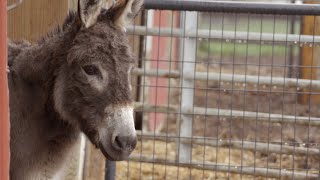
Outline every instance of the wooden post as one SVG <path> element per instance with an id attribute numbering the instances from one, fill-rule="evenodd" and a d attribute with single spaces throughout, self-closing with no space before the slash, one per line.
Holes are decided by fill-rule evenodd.
<path id="1" fill-rule="evenodd" d="M 6 10 L 7 2 L 6 0 L 0 0 L 0 180 L 9 180 L 9 161 L 10 157 L 9 140 L 10 133 L 9 116 L 9 105 L 7 73 L 7 46 L 6 48 L 7 40 L 7 14 Z"/>
<path id="2" fill-rule="evenodd" d="M 318 71 L 317 67 L 318 65 L 319 51 L 319 47 L 317 47 L 312 44 L 305 44 L 304 46 L 300 48 L 301 54 L 300 52 L 301 65 L 301 67 L 302 65 L 300 78 L 305 79 L 309 79 L 316 80 L 318 75 Z M 320 35 L 319 18 L 315 16 L 305 16 L 302 18 L 301 33 L 301 34 L 306 35 Z M 304 94 L 299 96 L 299 103 L 304 104 L 308 104 L 310 100 L 313 103 L 319 104 L 320 102 L 320 95 L 314 95 Z M 304 89 L 301 91 L 306 92 L 314 92 L 311 87 L 307 89 Z M 304 3 L 311 4 L 315 4 L 318 2 L 314 0 L 310 0 L 312 1 L 307 1 Z"/>

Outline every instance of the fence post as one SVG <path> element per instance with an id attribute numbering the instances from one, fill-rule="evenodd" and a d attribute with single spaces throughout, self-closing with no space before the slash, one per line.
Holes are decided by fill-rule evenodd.
<path id="1" fill-rule="evenodd" d="M 301 69 L 301 73 L 300 78 L 303 79 L 317 80 L 318 78 L 318 70 L 319 48 L 313 44 L 307 45 L 309 44 L 307 44 L 300 48 L 301 54 L 301 66 L 303 66 Z M 320 19 L 316 16 L 304 16 L 302 19 L 301 34 L 306 35 L 319 35 L 320 33 L 319 23 Z M 320 95 L 303 94 L 299 96 L 299 103 L 304 104 L 308 104 L 310 100 L 313 103 L 319 104 L 320 102 Z M 306 4 L 317 4 L 317 1 L 312 0 L 310 1 L 303 2 Z M 308 88 L 301 90 L 306 93 L 309 92 L 313 92 L 312 88 L 311 86 L 309 90 Z"/>
<path id="2" fill-rule="evenodd" d="M 193 108 L 194 98 L 194 80 L 187 79 L 183 78 L 195 72 L 196 52 L 196 38 L 191 38 L 186 37 L 181 40 L 181 61 L 182 63 L 180 67 L 181 72 L 182 76 L 182 80 L 181 87 L 182 85 L 181 104 L 181 110 Z M 197 26 L 197 12 L 183 12 L 181 18 L 181 27 L 185 29 L 185 32 L 193 30 L 196 30 Z M 180 136 L 185 137 L 192 138 L 192 123 L 193 119 L 192 115 L 181 115 L 180 130 Z M 191 162 L 192 149 L 191 144 L 187 144 L 179 143 L 179 162 Z"/>
<path id="3" fill-rule="evenodd" d="M 9 165 L 10 159 L 9 138 L 10 134 L 9 113 L 9 105 L 7 73 L 7 16 L 7 9 L 6 11 L 7 4 L 7 0 L 0 0 L 0 180 L 9 180 Z"/>
<path id="4" fill-rule="evenodd" d="M 106 169 L 105 176 L 105 180 L 115 180 L 116 176 L 116 162 L 114 161 L 107 160 L 106 163 Z"/>

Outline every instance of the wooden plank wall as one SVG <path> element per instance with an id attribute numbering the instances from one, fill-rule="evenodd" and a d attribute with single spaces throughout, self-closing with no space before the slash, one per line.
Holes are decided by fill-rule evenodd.
<path id="1" fill-rule="evenodd" d="M 63 22 L 64 19 L 68 12 L 69 7 L 68 6 L 68 1 L 64 0 L 24 0 L 23 3 L 16 8 L 8 12 L 8 35 L 10 39 L 24 39 L 32 41 L 38 40 L 37 39 L 42 36 L 45 35 L 48 30 L 53 28 L 59 24 Z M 14 3 L 17 0 L 9 0 L 8 4 Z"/>
<path id="2" fill-rule="evenodd" d="M 304 66 L 300 69 L 301 73 L 300 78 L 304 79 L 308 79 L 317 80 L 318 78 L 318 68 L 319 51 L 319 47 L 314 46 L 304 45 L 301 49 L 301 66 Z M 320 18 L 315 16 L 305 16 L 302 18 L 301 33 L 301 34 L 306 35 L 320 35 Z M 299 96 L 299 103 L 304 104 L 308 104 L 311 100 L 311 103 L 320 104 L 320 95 L 310 95 L 307 93 L 315 91 L 310 88 L 306 88 L 308 89 L 301 90 L 306 93 L 304 94 Z M 315 0 L 309 0 L 311 1 L 306 1 L 303 3 L 310 4 L 319 4 L 319 2 Z"/>

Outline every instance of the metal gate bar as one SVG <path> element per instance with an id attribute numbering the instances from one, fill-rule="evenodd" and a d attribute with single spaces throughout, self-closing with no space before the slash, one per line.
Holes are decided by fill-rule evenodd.
<path id="1" fill-rule="evenodd" d="M 132 161 L 144 163 L 155 163 L 170 166 L 176 166 L 189 168 L 202 170 L 206 170 L 224 172 L 242 174 L 247 175 L 262 176 L 272 178 L 286 178 L 290 179 L 294 174 L 294 179 L 299 180 L 312 179 L 316 179 L 319 177 L 318 174 L 314 174 L 303 172 L 299 172 L 287 170 L 270 168 L 250 167 L 245 166 L 241 166 L 222 164 L 218 164 L 210 162 L 197 161 L 193 161 L 190 163 L 183 163 L 172 160 L 164 159 L 156 157 L 152 158 L 148 156 L 140 155 L 133 155 L 129 158 L 131 162 Z"/>
<path id="2" fill-rule="evenodd" d="M 284 15 L 320 15 L 320 5 L 311 5 L 303 4 L 305 5 L 283 4 L 278 4 L 276 5 L 268 3 L 258 3 L 246 2 L 210 1 L 182 0 L 184 1 L 178 0 L 145 0 L 145 9 L 169 10 L 190 11 L 211 12 L 234 13 L 246 13 L 261 14 Z"/>
<path id="3" fill-rule="evenodd" d="M 254 32 L 243 32 L 237 31 L 236 35 L 233 31 L 223 31 L 223 35 L 221 37 L 222 31 L 216 30 L 209 30 L 203 29 L 186 31 L 185 34 L 183 29 L 177 28 L 172 29 L 170 28 L 148 28 L 144 26 L 138 26 L 132 27 L 132 26 L 127 28 L 128 34 L 135 35 L 151 36 L 164 37 L 178 37 L 182 38 L 186 37 L 191 38 L 196 38 L 211 39 L 224 40 L 226 39 L 231 41 L 235 40 L 238 42 L 259 43 L 263 42 L 266 43 L 285 44 L 290 43 L 295 44 L 299 44 L 301 41 L 304 44 L 320 45 L 320 36 L 285 34 L 260 33 Z"/>
<path id="4" fill-rule="evenodd" d="M 135 103 L 135 107 L 136 111 L 151 112 L 168 113 L 195 115 L 217 116 L 224 117 L 231 117 L 235 118 L 240 117 L 244 117 L 248 120 L 255 120 L 263 122 L 276 123 L 289 123 L 301 125 L 316 126 L 320 126 L 320 118 L 315 117 L 295 116 L 286 115 L 278 114 L 274 114 L 258 112 L 243 111 L 237 110 L 210 108 L 204 108 L 200 107 L 188 108 L 180 109 L 178 106 L 174 105 L 163 106 L 157 105 L 158 106 L 153 105 L 149 105 L 140 103 Z"/>
<path id="5" fill-rule="evenodd" d="M 267 153 L 289 154 L 300 155 L 304 155 L 308 153 L 311 156 L 318 156 L 320 152 L 320 149 L 314 148 L 300 147 L 303 146 L 308 146 L 305 144 L 294 144 L 294 146 L 285 145 L 281 144 L 257 142 L 248 141 L 232 140 L 221 139 L 205 137 L 198 136 L 188 137 L 178 136 L 174 134 L 155 133 L 157 134 L 151 133 L 138 131 L 137 134 L 140 140 L 155 140 L 164 142 L 169 143 L 175 143 L 177 139 L 181 139 L 180 141 L 187 144 L 192 144 L 196 145 L 205 146 L 204 145 L 212 147 L 223 147 L 228 148 L 241 149 L 253 151 L 257 151 Z"/>
<path id="6" fill-rule="evenodd" d="M 219 81 L 235 83 L 258 84 L 259 81 L 259 86 L 267 85 L 276 86 L 283 86 L 287 88 L 293 87 L 296 88 L 310 88 L 313 90 L 320 89 L 320 80 L 312 80 L 292 78 L 271 77 L 269 76 L 258 76 L 248 75 L 234 74 L 216 73 L 196 72 L 195 75 L 190 74 L 184 75 L 184 78 L 187 79 L 205 81 Z M 133 75 L 148 76 L 153 77 L 176 78 L 180 78 L 181 75 L 178 71 L 170 70 L 171 71 L 159 69 L 157 73 L 154 69 L 145 70 L 137 68 L 132 71 Z M 186 88 L 188 87 L 183 87 Z"/>

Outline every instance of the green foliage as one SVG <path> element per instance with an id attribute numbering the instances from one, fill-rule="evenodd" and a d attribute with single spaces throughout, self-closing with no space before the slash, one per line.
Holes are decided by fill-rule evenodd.
<path id="1" fill-rule="evenodd" d="M 222 51 L 224 56 L 233 56 L 233 55 L 242 57 L 246 57 L 246 56 L 250 57 L 255 56 L 270 56 L 274 55 L 275 56 L 284 56 L 289 53 L 289 46 L 281 45 L 274 45 L 265 44 L 267 45 L 261 44 L 252 44 L 240 43 L 242 44 L 230 42 L 213 41 L 203 41 L 205 42 L 200 42 L 198 53 L 201 57 L 216 55 L 220 55 Z M 296 46 L 294 49 L 294 55 L 298 55 L 298 49 Z"/>

